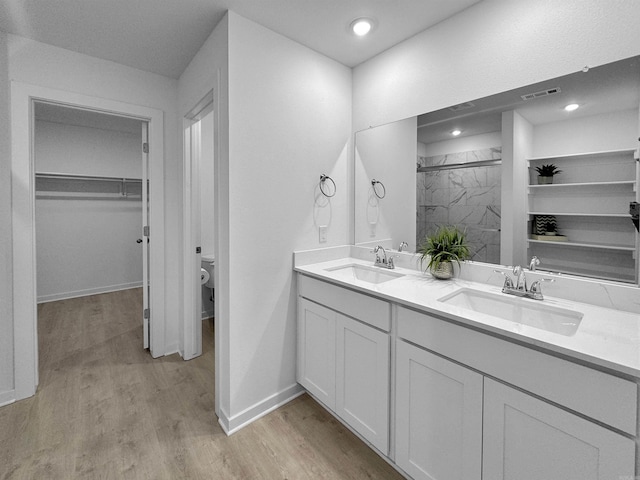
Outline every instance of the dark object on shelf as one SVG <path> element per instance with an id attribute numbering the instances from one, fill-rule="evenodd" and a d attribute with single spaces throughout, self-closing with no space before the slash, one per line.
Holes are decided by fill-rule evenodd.
<path id="1" fill-rule="evenodd" d="M 637 202 L 630 202 L 630 207 L 629 212 L 631 216 L 631 218 L 638 232 L 639 231 L 640 231 L 639 225 L 640 211 L 640 204 Z"/>
<path id="2" fill-rule="evenodd" d="M 534 218 L 532 233 L 538 235 L 543 235 L 547 233 L 550 224 L 553 229 L 553 232 L 557 231 L 557 221 L 555 215 L 535 215 Z"/>
<path id="3" fill-rule="evenodd" d="M 551 177 L 562 172 L 563 171 L 559 169 L 553 164 L 546 164 L 535 168 L 540 176 Z"/>
<path id="4" fill-rule="evenodd" d="M 563 171 L 559 169 L 553 164 L 548 164 L 544 165 L 535 167 L 539 175 L 538 178 L 538 184 L 553 184 L 553 176 L 562 172 Z"/>

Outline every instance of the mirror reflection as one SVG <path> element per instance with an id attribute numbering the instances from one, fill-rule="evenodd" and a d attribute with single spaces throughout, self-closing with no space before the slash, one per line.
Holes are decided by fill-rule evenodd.
<path id="1" fill-rule="evenodd" d="M 541 259 L 539 269 L 638 284 L 638 234 L 630 213 L 638 199 L 638 153 L 640 89 L 640 60 L 634 57 L 583 71 L 356 133 L 354 189 L 355 244 L 382 244 L 393 249 L 406 241 L 411 252 L 440 225 L 455 225 L 465 230 L 473 249 L 473 260 L 508 265 L 528 265 L 533 254 Z M 382 181 L 386 188 L 385 199 L 378 198 L 372 188 L 372 179 Z M 538 175 L 546 168 L 552 168 L 553 176 Z"/>

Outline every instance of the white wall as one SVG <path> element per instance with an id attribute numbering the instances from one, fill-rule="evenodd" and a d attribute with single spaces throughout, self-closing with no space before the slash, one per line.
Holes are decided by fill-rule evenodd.
<path id="1" fill-rule="evenodd" d="M 215 200 L 216 280 L 216 412 L 223 427 L 230 433 L 300 392 L 295 380 L 295 341 L 296 303 L 292 261 L 292 251 L 348 243 L 349 229 L 347 167 L 350 144 L 351 74 L 349 69 L 229 11 L 179 79 L 179 112 L 184 117 L 212 88 L 214 95 Z M 332 176 L 337 183 L 338 193 L 327 206 L 320 205 L 318 183 L 322 173 Z M 319 244 L 317 225 L 329 224 L 327 243 Z"/>
<path id="2" fill-rule="evenodd" d="M 292 267 L 292 251 L 347 243 L 349 228 L 348 196 L 350 187 L 347 182 L 351 119 L 351 70 L 344 66 L 244 18 L 229 13 L 229 244 L 219 246 L 222 256 L 228 255 L 229 269 L 228 290 L 222 292 L 222 299 L 229 304 L 228 316 L 215 319 L 219 322 L 228 322 L 229 356 L 229 425 L 232 430 L 300 392 L 295 380 L 296 350 L 296 288 Z M 324 173 L 336 181 L 337 192 L 328 205 L 317 201 L 319 176 Z M 327 243 L 319 244 L 318 229 L 319 224 L 328 224 Z"/>
<path id="3" fill-rule="evenodd" d="M 415 251 L 416 227 L 416 213 L 415 209 L 416 187 L 417 136 L 417 117 L 404 120 L 361 131 L 356 133 L 354 202 L 355 244 L 378 242 L 385 239 L 391 239 L 390 246 L 396 249 L 402 241 L 409 243 L 408 251 Z M 386 191 L 386 196 L 381 199 L 374 194 L 371 182 L 374 179 L 383 183 Z"/>
<path id="4" fill-rule="evenodd" d="M 518 239 L 525 239 L 527 232 L 527 191 L 526 187 L 529 177 L 527 161 L 532 155 L 532 146 L 533 126 L 516 111 L 508 111 L 502 113 L 502 127 L 503 137 L 501 179 L 502 188 L 501 205 L 501 224 L 500 259 L 502 264 L 509 265 L 526 265 L 526 243 Z M 510 185 L 514 188 L 503 188 Z"/>
<path id="5" fill-rule="evenodd" d="M 178 113 L 181 120 L 212 91 L 213 93 L 214 153 L 214 182 L 215 207 L 214 246 L 216 258 L 215 274 L 216 292 L 215 315 L 215 406 L 216 414 L 222 421 L 223 427 L 228 416 L 230 402 L 229 371 L 229 324 L 224 320 L 229 318 L 229 252 L 229 127 L 228 78 L 228 45 L 229 13 L 218 24 L 180 77 L 178 84 Z M 180 349 L 184 352 L 184 335 L 189 329 L 190 318 L 182 318 L 182 331 Z M 185 276 L 189 272 L 181 274 L 180 291 L 185 292 Z M 181 123 L 179 124 L 178 139 L 184 139 Z M 184 297 L 181 301 L 181 311 L 185 311 Z M 181 242 L 181 253 L 188 247 Z M 184 179 L 180 171 L 180 183 Z"/>
<path id="6" fill-rule="evenodd" d="M 637 148 L 639 127 L 638 122 L 638 108 L 627 110 L 543 124 L 533 126 L 533 156 L 537 157 L 592 152 L 621 149 L 632 149 Z"/>
<path id="7" fill-rule="evenodd" d="M 635 0 L 620 0 L 609 2 L 598 0 L 540 0 L 533 2 L 521 0 L 485 0 L 354 68 L 353 74 L 354 88 L 354 131 L 435 110 L 581 70 L 585 65 L 594 66 L 640 54 L 640 30 L 637 25 L 640 14 L 640 3 Z"/>
<path id="8" fill-rule="evenodd" d="M 4 113 L 0 115 L 0 225 L 3 225 L 0 229 L 0 406 L 11 400 L 13 396 L 14 385 L 13 340 L 13 313 L 12 256 L 12 224 L 11 203 L 11 160 L 10 119 L 8 115 Z M 9 102 L 8 62 L 7 49 L 7 35 L 0 31 L 0 112 L 9 112 Z"/>
<path id="9" fill-rule="evenodd" d="M 37 293 L 39 302 L 112 291 L 142 286 L 142 247 L 134 241 L 139 237 L 142 223 L 142 204 L 140 198 L 103 200 L 41 197 L 36 196 L 36 233 Z M 141 134 L 41 121 L 35 121 L 35 172 L 60 173 L 127 178 L 141 178 Z"/>
<path id="10" fill-rule="evenodd" d="M 35 125 L 35 164 L 37 172 L 64 173 L 86 175 L 142 178 L 141 132 L 135 133 L 66 124 L 48 121 L 36 120 Z"/>
<path id="11" fill-rule="evenodd" d="M 502 146 L 502 131 L 476 135 L 426 144 L 418 142 L 418 155 L 427 157 L 432 156 L 479 150 L 487 148 L 498 147 Z"/>

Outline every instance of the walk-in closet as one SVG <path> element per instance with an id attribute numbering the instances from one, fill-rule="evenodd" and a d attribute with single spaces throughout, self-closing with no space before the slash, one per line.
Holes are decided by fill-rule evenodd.
<path id="1" fill-rule="evenodd" d="M 35 198 L 37 296 L 38 304 L 66 299 L 129 289 L 139 288 L 142 296 L 143 270 L 143 252 L 141 240 L 143 208 L 142 195 L 142 121 L 134 119 L 41 102 L 35 102 L 34 107 L 35 132 L 34 137 L 36 200 Z"/>

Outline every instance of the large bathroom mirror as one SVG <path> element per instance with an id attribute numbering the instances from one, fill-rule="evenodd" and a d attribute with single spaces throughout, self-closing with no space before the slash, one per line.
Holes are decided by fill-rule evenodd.
<path id="1" fill-rule="evenodd" d="M 396 249 L 404 241 L 411 252 L 440 225 L 455 225 L 466 231 L 475 261 L 507 265 L 528 265 L 533 254 L 541 259 L 539 269 L 638 284 L 638 233 L 632 217 L 634 203 L 638 203 L 638 151 L 640 131 L 640 57 L 633 57 L 506 92 L 358 132 L 355 137 L 354 220 L 355 243 L 361 245 L 381 244 Z M 538 173 L 545 165 L 554 165 L 558 171 L 551 183 L 538 183 Z"/>

